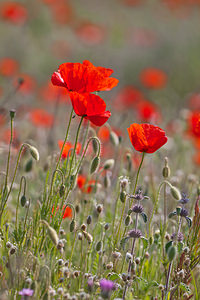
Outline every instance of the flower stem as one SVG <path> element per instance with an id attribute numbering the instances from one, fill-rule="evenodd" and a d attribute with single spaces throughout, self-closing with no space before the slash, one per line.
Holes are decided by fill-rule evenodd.
<path id="1" fill-rule="evenodd" d="M 145 152 L 142 153 L 142 158 L 137 172 L 135 184 L 133 192 L 133 196 L 134 195 L 136 190 L 138 181 L 141 168 L 144 158 L 145 154 Z M 132 200 L 131 207 L 132 205 L 134 200 Z"/>

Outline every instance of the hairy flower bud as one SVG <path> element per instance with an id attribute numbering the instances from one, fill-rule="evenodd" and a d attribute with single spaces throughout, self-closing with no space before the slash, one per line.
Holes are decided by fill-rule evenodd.
<path id="1" fill-rule="evenodd" d="M 96 172 L 98 170 L 100 162 L 100 157 L 98 156 L 96 156 L 92 161 L 90 168 L 90 174 L 92 174 Z"/>

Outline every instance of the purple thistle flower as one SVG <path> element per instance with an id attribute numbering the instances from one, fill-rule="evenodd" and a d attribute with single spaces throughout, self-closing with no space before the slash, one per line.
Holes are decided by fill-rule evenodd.
<path id="1" fill-rule="evenodd" d="M 30 297 L 33 296 L 34 291 L 31 289 L 27 288 L 23 288 L 20 292 L 19 290 L 19 295 L 23 296 L 22 299 L 27 299 L 30 295 Z"/>
<path id="2" fill-rule="evenodd" d="M 104 279 L 101 279 L 100 282 L 101 294 L 103 298 L 107 298 L 107 300 L 110 296 L 111 292 L 114 288 L 114 283 L 112 281 Z"/>

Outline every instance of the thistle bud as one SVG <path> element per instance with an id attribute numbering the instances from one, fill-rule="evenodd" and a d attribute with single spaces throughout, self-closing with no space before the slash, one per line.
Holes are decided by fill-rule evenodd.
<path id="1" fill-rule="evenodd" d="M 106 160 L 103 166 L 104 170 L 112 169 L 114 167 L 114 163 L 115 163 L 114 159 L 109 159 L 107 160 Z"/>
<path id="2" fill-rule="evenodd" d="M 180 192 L 179 189 L 174 186 L 171 186 L 170 191 L 172 196 L 177 200 L 181 200 L 182 197 Z"/>
<path id="3" fill-rule="evenodd" d="M 29 149 L 32 157 L 37 161 L 39 161 L 39 153 L 37 149 L 33 146 L 29 146 Z"/>
<path id="4" fill-rule="evenodd" d="M 116 147 L 119 145 L 119 139 L 117 135 L 114 131 L 111 131 L 110 134 L 110 140 L 112 144 Z"/>
<path id="5" fill-rule="evenodd" d="M 27 200 L 26 199 L 25 195 L 22 195 L 22 196 L 20 200 L 21 206 L 24 207 L 26 203 Z"/>
<path id="6" fill-rule="evenodd" d="M 96 156 L 92 161 L 90 168 L 90 174 L 92 174 L 96 172 L 98 170 L 100 162 L 100 157 L 98 156 Z"/>
<path id="7" fill-rule="evenodd" d="M 73 220 L 72 218 L 72 220 L 70 224 L 70 232 L 73 232 L 75 228 L 76 223 L 74 218 Z"/>

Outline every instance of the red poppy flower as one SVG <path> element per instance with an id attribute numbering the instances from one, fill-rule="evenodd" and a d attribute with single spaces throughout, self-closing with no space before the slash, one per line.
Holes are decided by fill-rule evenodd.
<path id="1" fill-rule="evenodd" d="M 95 185 L 96 181 L 94 180 L 90 180 L 87 182 L 86 176 L 79 174 L 77 179 L 77 183 L 78 187 L 83 191 L 81 192 L 87 193 L 88 193 L 88 194 L 92 192 L 93 188 Z"/>
<path id="2" fill-rule="evenodd" d="M 195 137 L 199 138 L 200 136 L 200 111 L 195 111 L 191 113 L 188 120 L 189 126 L 189 134 L 190 134 L 194 137 Z"/>
<path id="3" fill-rule="evenodd" d="M 67 142 L 64 147 L 62 154 L 62 158 L 65 159 L 67 158 L 70 148 L 71 149 L 75 147 L 69 142 Z M 76 152 L 76 154 L 79 154 L 81 149 L 81 144 L 79 143 L 77 143 Z M 58 143 L 60 149 L 61 151 L 64 141 L 59 140 Z"/>
<path id="4" fill-rule="evenodd" d="M 124 88 L 120 90 L 120 91 L 116 97 L 114 102 L 115 108 L 119 109 L 124 108 L 130 109 L 129 108 L 129 107 L 134 106 L 140 101 L 144 98 L 144 97 L 141 91 L 138 89 L 132 86 L 125 86 Z"/>
<path id="5" fill-rule="evenodd" d="M 63 219 L 68 218 L 72 218 L 72 211 L 71 207 L 67 206 L 64 205 L 62 209 L 63 213 Z M 56 214 L 59 208 L 58 206 L 56 209 L 55 215 Z M 52 209 L 52 215 L 54 211 L 54 206 Z"/>
<path id="6" fill-rule="evenodd" d="M 24 24 L 27 19 L 27 11 L 25 7 L 21 4 L 17 2 L 8 1 L 7 3 L 7 1 L 3 3 L 0 8 L 0 13 L 2 17 L 6 20 L 18 25 L 20 25 Z"/>
<path id="7" fill-rule="evenodd" d="M 138 124 L 134 123 L 130 125 L 130 128 L 127 128 L 130 140 L 132 144 L 135 149 L 136 150 L 140 152 L 150 153 L 154 153 L 156 151 L 161 147 L 167 142 L 167 138 L 165 134 L 165 131 L 158 127 L 150 124 Z"/>
<path id="8" fill-rule="evenodd" d="M 6 77 L 10 77 L 17 73 L 17 72 L 19 68 L 19 66 L 17 61 L 11 58 L 6 58 L 8 57 L 1 59 L 0 62 L 0 73 L 1 75 Z"/>
<path id="9" fill-rule="evenodd" d="M 154 68 L 149 68 L 143 70 L 140 75 L 140 79 L 142 83 L 145 87 L 153 89 L 157 89 L 165 87 L 167 81 L 167 77 L 165 73 L 162 70 Z"/>
<path id="10" fill-rule="evenodd" d="M 34 109 L 34 110 L 30 112 L 30 118 L 33 124 L 38 127 L 43 127 L 47 128 L 51 127 L 54 121 L 54 117 L 50 114 L 44 110 L 42 109 Z"/>
<path id="11" fill-rule="evenodd" d="M 51 79 L 53 84 L 59 86 L 65 87 L 69 91 L 74 91 L 80 93 L 88 93 L 98 91 L 110 90 L 118 84 L 118 80 L 109 76 L 113 73 L 113 70 L 101 67 L 95 67 L 91 62 L 87 61 L 83 61 L 83 63 L 65 63 L 60 66 L 57 72 L 54 72 Z"/>
<path id="12" fill-rule="evenodd" d="M 71 92 L 70 95 L 70 99 L 71 99 L 74 110 L 77 115 L 80 116 L 84 117 L 89 120 L 95 125 L 97 126 L 101 126 L 108 120 L 111 115 L 110 111 L 106 111 L 106 105 L 103 99 L 102 100 L 99 96 L 92 94 L 80 94 L 76 92 Z"/>
<path id="13" fill-rule="evenodd" d="M 69 22 L 72 16 L 72 9 L 68 1 L 62 0 L 57 0 L 53 2 L 52 2 L 50 7 L 52 15 L 53 18 L 55 22 L 61 25 L 66 24 Z"/>
<path id="14" fill-rule="evenodd" d="M 159 112 L 157 107 L 156 106 L 156 105 L 151 102 L 146 100 L 143 100 L 138 103 L 137 110 L 139 117 L 139 119 L 145 122 L 150 122 L 157 123 L 161 118 L 160 112 Z"/>
<path id="15" fill-rule="evenodd" d="M 92 46 L 92 45 L 96 45 L 102 42 L 102 41 L 104 37 L 104 30 L 98 25 L 90 23 L 83 23 L 77 28 L 76 33 L 78 36 L 83 42 Z"/>

